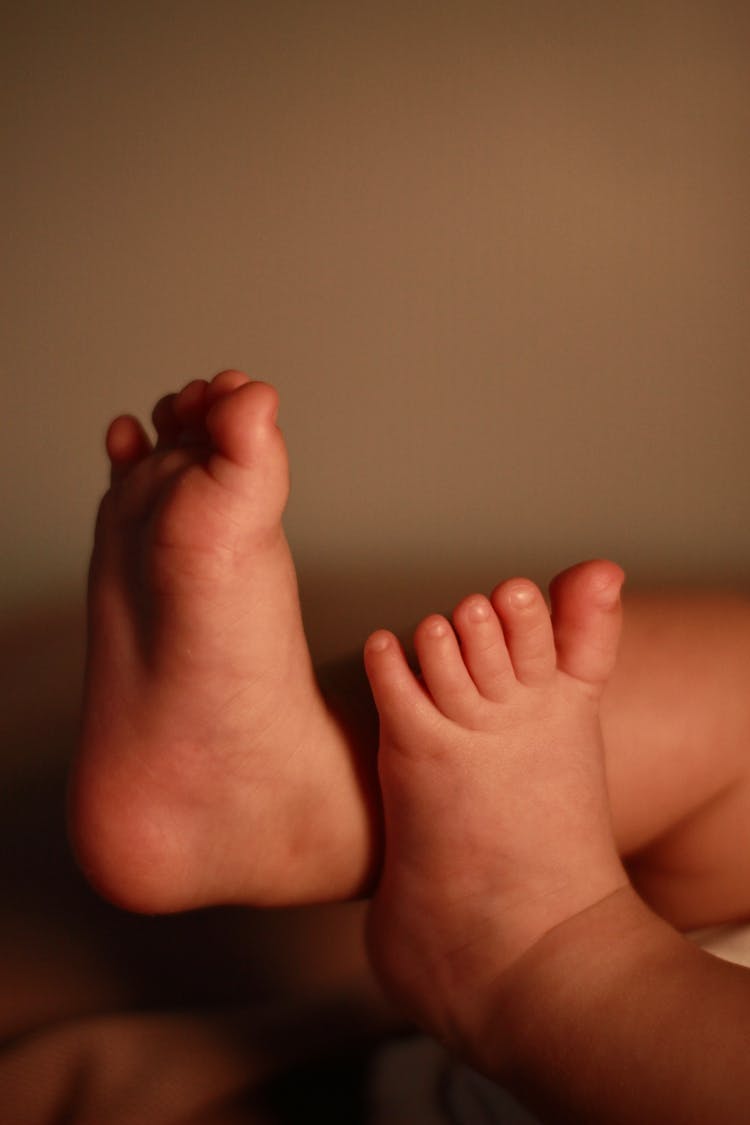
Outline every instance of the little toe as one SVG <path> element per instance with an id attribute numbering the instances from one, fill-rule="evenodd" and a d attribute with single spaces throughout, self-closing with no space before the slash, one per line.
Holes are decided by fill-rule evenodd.
<path id="1" fill-rule="evenodd" d="M 109 425 L 105 440 L 107 453 L 110 461 L 112 483 L 116 482 L 129 472 L 132 467 L 149 455 L 152 451 L 152 444 L 140 422 L 134 416 L 122 415 L 115 418 Z"/>
<path id="2" fill-rule="evenodd" d="M 598 688 L 603 688 L 614 667 L 621 628 L 622 616 L 620 594 L 625 575 L 622 569 L 615 564 L 604 560 L 596 560 L 573 567 L 559 575 L 550 586 L 552 617 L 557 653 L 558 667 L 570 675 Z"/>
<path id="3" fill-rule="evenodd" d="M 391 736 L 410 742 L 416 721 L 428 711 L 434 712 L 434 707 L 416 678 L 407 661 L 401 644 L 393 634 L 384 630 L 378 630 L 369 637 L 364 647 L 364 658 L 365 668 L 381 722 L 381 727 L 387 728 Z"/>
<path id="4" fill-rule="evenodd" d="M 471 595 L 463 600 L 456 608 L 453 615 L 454 624 L 459 637 L 464 661 L 473 680 L 480 693 L 487 699 L 498 702 L 504 698 L 509 682 L 513 677 L 513 671 L 501 624 L 491 602 L 482 595 Z"/>
<path id="5" fill-rule="evenodd" d="M 423 620 L 415 630 L 414 645 L 425 685 L 438 708 L 448 717 L 459 722 L 468 722 L 480 701 L 480 696 L 463 659 L 455 632 L 446 618 L 439 615 L 431 615 Z"/>
<path id="6" fill-rule="evenodd" d="M 538 588 L 527 579 L 513 579 L 503 583 L 493 591 L 491 601 L 502 623 L 505 639 L 516 676 L 519 681 L 530 686 L 541 685 L 549 681 L 556 667 L 556 658 L 551 620 L 544 598 Z"/>

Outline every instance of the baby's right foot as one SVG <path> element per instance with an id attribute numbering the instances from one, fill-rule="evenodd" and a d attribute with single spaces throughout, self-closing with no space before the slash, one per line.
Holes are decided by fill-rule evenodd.
<path id="1" fill-rule="evenodd" d="M 265 904 L 321 900 L 355 893 L 370 845 L 359 780 L 341 730 L 328 712 L 314 677 L 301 620 L 294 567 L 280 521 L 289 490 L 285 441 L 276 425 L 277 392 L 236 372 L 223 372 L 208 383 L 199 380 L 157 403 L 153 417 L 158 439 L 155 448 L 135 418 L 119 417 L 106 437 L 113 482 L 101 505 L 90 577 L 87 673 L 81 745 L 71 784 L 71 834 L 83 867 L 104 895 L 131 909 L 158 913 L 221 902 Z"/>
<path id="2" fill-rule="evenodd" d="M 442 616 L 430 616 L 418 627 L 415 642 L 423 679 L 415 676 L 393 634 L 374 633 L 365 649 L 366 666 L 381 719 L 379 763 L 385 818 L 385 860 L 370 915 L 371 951 L 381 978 L 429 1032 L 467 1044 L 492 1008 L 499 980 L 546 933 L 628 885 L 616 849 L 610 818 L 598 713 L 601 695 L 614 666 L 620 627 L 621 570 L 613 564 L 599 560 L 568 570 L 553 583 L 551 617 L 540 591 L 525 579 L 512 580 L 497 587 L 490 600 L 477 594 L 464 600 L 454 614 L 456 633 Z"/>

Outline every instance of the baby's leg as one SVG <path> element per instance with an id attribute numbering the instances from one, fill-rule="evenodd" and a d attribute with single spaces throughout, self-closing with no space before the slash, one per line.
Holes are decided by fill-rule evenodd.
<path id="1" fill-rule="evenodd" d="M 750 917 L 750 601 L 744 596 L 723 591 L 662 591 L 629 593 L 624 602 L 624 626 L 617 663 L 602 700 L 601 714 L 612 815 L 618 846 L 637 889 L 657 912 L 682 930 Z"/>
<path id="2" fill-rule="evenodd" d="M 284 440 L 275 423 L 278 402 L 274 389 L 235 372 L 223 372 L 208 384 L 200 380 L 158 402 L 153 414 L 158 437 L 155 449 L 137 421 L 123 416 L 111 425 L 107 440 L 113 482 L 101 506 L 90 576 L 88 661 L 81 747 L 71 785 L 71 831 L 83 867 L 105 895 L 132 909 L 159 912 L 219 902 L 287 903 L 350 896 L 359 889 L 374 850 L 365 779 L 350 753 L 345 733 L 326 707 L 315 680 L 301 622 L 294 568 L 280 522 L 289 486 Z"/>
<path id="3" fill-rule="evenodd" d="M 381 720 L 379 767 L 385 818 L 385 861 L 370 917 L 371 952 L 380 975 L 421 1024 L 449 1040 L 475 1033 L 492 1010 L 493 995 L 502 974 L 549 931 L 628 886 L 611 827 L 598 713 L 602 691 L 613 669 L 620 624 L 621 571 L 611 563 L 586 563 L 559 579 L 552 591 L 556 612 L 555 630 L 541 594 L 529 581 L 513 580 L 496 589 L 490 601 L 477 595 L 465 600 L 454 613 L 455 632 L 442 616 L 426 618 L 414 637 L 423 680 L 417 680 L 393 634 L 374 633 L 365 648 L 366 665 Z"/>

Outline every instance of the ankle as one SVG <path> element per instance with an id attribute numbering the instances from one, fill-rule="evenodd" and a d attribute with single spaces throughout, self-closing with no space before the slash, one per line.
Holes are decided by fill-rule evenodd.
<path id="1" fill-rule="evenodd" d="M 497 1080 L 521 1089 L 549 1052 L 549 1044 L 560 1037 L 559 1025 L 575 1019 L 578 1004 L 601 1006 L 604 1019 L 610 993 L 634 973 L 640 972 L 644 957 L 651 957 L 655 943 L 660 950 L 665 937 L 674 937 L 673 931 L 642 902 L 629 882 L 547 932 L 503 973 L 488 1013 L 469 1051 L 474 1065 Z"/>

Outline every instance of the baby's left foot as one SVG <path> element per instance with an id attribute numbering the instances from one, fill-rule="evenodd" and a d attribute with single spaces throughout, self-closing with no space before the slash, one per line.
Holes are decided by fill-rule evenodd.
<path id="1" fill-rule="evenodd" d="M 415 645 L 423 680 L 413 674 L 394 635 L 381 631 L 370 637 L 365 650 L 366 667 L 381 719 L 379 762 L 386 828 L 385 868 L 370 914 L 371 953 L 380 976 L 416 1019 L 437 1035 L 461 1039 L 490 1001 L 490 990 L 506 970 L 547 932 L 627 884 L 611 830 L 598 711 L 600 698 L 614 665 L 621 621 L 620 592 L 624 575 L 616 565 L 598 560 L 566 571 L 551 585 L 552 617 L 538 588 L 519 578 L 497 587 L 490 600 L 476 594 L 462 601 L 453 615 L 455 631 L 444 617 L 427 617 L 416 630 Z"/>

